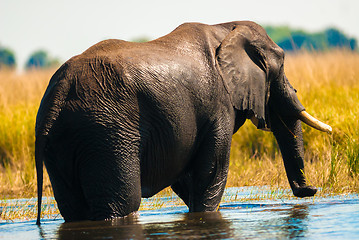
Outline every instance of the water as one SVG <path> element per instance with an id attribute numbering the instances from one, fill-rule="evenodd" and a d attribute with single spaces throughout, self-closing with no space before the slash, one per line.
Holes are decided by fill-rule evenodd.
<path id="1" fill-rule="evenodd" d="M 35 225 L 35 220 L 25 221 L 16 221 L 12 223 L 0 222 L 0 239 L 172 239 L 278 239 L 359 239 L 359 198 L 358 194 L 323 198 L 293 199 L 283 198 L 277 192 L 273 200 L 265 200 L 268 196 L 272 196 L 268 189 L 252 188 L 228 188 L 226 192 L 219 212 L 209 213 L 187 213 L 187 208 L 174 196 L 147 200 L 143 200 L 142 209 L 151 209 L 140 211 L 135 215 L 112 221 L 66 223 L 61 219 L 52 220 L 48 219 L 43 220 L 40 228 Z M 162 206 L 153 210 L 153 201 L 156 201 L 156 206 Z"/>

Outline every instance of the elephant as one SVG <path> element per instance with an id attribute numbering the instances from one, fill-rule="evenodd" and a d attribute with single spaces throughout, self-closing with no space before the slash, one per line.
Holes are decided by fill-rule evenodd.
<path id="1" fill-rule="evenodd" d="M 148 42 L 137 43 L 113 39 L 101 41 L 64 63 L 52 76 L 40 104 L 36 118 L 35 135 L 35 154 L 38 194 L 38 213 L 37 224 L 40 224 L 41 204 L 44 162 L 60 212 L 66 222 L 85 220 L 101 220 L 122 217 L 138 210 L 141 199 L 150 197 L 168 186 L 186 203 L 190 212 L 216 211 L 225 188 L 228 170 L 232 136 L 249 118 L 258 129 L 272 131 L 281 151 L 288 180 L 294 195 L 298 197 L 312 197 L 318 189 L 307 185 L 304 175 L 304 151 L 301 121 L 323 132 L 331 132 L 331 127 L 309 115 L 299 100 L 284 72 L 284 51 L 273 42 L 260 25 L 250 21 L 237 21 L 219 24 L 184 23 L 167 35 Z"/>

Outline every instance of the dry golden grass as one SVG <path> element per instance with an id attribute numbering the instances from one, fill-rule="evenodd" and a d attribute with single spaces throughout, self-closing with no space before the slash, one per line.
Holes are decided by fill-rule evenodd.
<path id="1" fill-rule="evenodd" d="M 332 126 L 334 130 L 332 135 L 325 134 L 304 126 L 304 137 L 306 152 L 306 158 L 305 167 L 307 179 L 311 184 L 322 188 L 322 193 L 336 193 L 359 192 L 359 124 L 358 120 L 359 110 L 359 54 L 343 51 L 333 51 L 324 53 L 309 53 L 305 52 L 294 55 L 288 55 L 285 64 L 287 76 L 292 84 L 298 91 L 298 95 L 308 112 Z M 36 179 L 34 163 L 34 128 L 37 109 L 48 82 L 54 70 L 36 71 L 19 74 L 12 72 L 0 72 L 0 194 L 1 198 L 35 197 L 36 193 Z M 256 130 L 250 123 L 246 123 L 233 138 L 231 155 L 230 172 L 227 186 L 250 186 L 269 185 L 275 188 L 289 188 L 280 154 L 275 140 L 271 133 Z M 52 196 L 49 180 L 45 172 L 45 196 Z"/>
<path id="2" fill-rule="evenodd" d="M 33 71 L 20 74 L 15 72 L 7 71 L 0 71 L 0 183 L 0 195 L 2 198 L 11 197 L 26 197 L 35 196 L 36 190 L 36 181 L 34 155 L 34 143 L 35 139 L 34 134 L 36 114 L 40 102 L 49 80 L 54 72 L 54 70 L 47 70 L 45 71 Z M 49 179 L 45 173 L 45 192 L 50 195 Z"/>

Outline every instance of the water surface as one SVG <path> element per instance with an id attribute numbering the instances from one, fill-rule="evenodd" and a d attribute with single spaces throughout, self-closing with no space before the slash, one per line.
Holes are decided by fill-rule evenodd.
<path id="1" fill-rule="evenodd" d="M 322 198 L 309 198 L 305 199 L 287 198 L 281 198 L 278 194 L 270 200 L 265 200 L 263 196 L 271 196 L 268 189 L 248 188 L 228 188 L 226 192 L 218 212 L 210 213 L 188 213 L 187 208 L 174 196 L 143 200 L 142 209 L 151 209 L 140 211 L 136 214 L 125 218 L 111 221 L 66 223 L 60 218 L 54 220 L 44 219 L 40 228 L 35 225 L 35 220 L 8 222 L 0 222 L 0 239 L 172 239 L 244 239 L 301 239 L 359 239 L 359 199 L 357 194 Z"/>

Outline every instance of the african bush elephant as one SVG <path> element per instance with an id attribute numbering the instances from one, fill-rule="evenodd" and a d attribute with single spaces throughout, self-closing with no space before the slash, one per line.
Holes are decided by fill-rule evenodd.
<path id="1" fill-rule="evenodd" d="M 35 153 L 38 181 L 39 213 L 41 204 L 43 168 L 42 163 L 46 166 L 60 212 L 66 221 L 110 219 L 127 215 L 139 209 L 141 197 L 150 197 L 169 185 L 189 208 L 189 212 L 216 211 L 226 184 L 232 135 L 240 128 L 247 119 L 251 119 L 258 129 L 268 129 L 272 131 L 280 147 L 289 183 L 296 197 L 314 196 L 316 189 L 305 184 L 303 158 L 304 152 L 301 125 L 301 120 L 322 131 L 330 132 L 332 128 L 308 115 L 296 95 L 296 91 L 289 83 L 283 70 L 284 52 L 267 35 L 263 28 L 253 22 L 239 21 L 215 25 L 188 23 L 181 25 L 168 35 L 146 43 L 135 43 L 118 40 L 108 40 L 98 43 L 79 55 L 72 58 L 62 65 L 52 77 L 41 102 L 36 119 L 36 148 Z"/>

